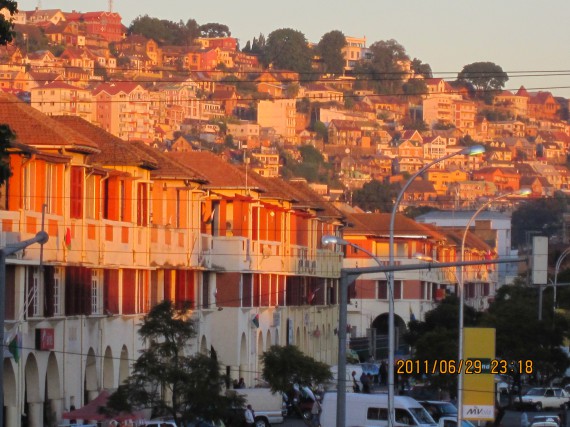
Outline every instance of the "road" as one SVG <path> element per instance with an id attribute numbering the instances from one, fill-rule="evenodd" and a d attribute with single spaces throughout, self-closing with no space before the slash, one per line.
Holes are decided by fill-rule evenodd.
<path id="1" fill-rule="evenodd" d="M 520 411 L 512 411 L 508 410 L 510 411 L 506 411 L 505 415 L 502 420 L 501 425 L 503 427 L 520 427 L 521 416 L 522 412 Z M 288 417 L 282 427 L 308 427 L 301 419 Z M 533 412 L 527 411 L 528 419 L 530 423 L 535 415 L 557 415 L 560 413 L 555 411 L 551 411 Z M 486 424 L 483 422 L 479 425 L 483 426 Z M 473 423 L 477 426 L 477 421 Z M 568 412 L 566 418 L 568 420 Z"/>

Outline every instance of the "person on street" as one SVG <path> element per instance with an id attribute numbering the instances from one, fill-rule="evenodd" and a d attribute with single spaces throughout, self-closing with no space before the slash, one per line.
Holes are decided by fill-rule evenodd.
<path id="1" fill-rule="evenodd" d="M 244 412 L 245 420 L 247 427 L 253 427 L 255 423 L 255 417 L 253 409 L 251 404 L 248 404 Z"/>
<path id="2" fill-rule="evenodd" d="M 313 403 L 311 410 L 313 427 L 320 427 L 320 420 L 321 406 L 317 398 Z"/>

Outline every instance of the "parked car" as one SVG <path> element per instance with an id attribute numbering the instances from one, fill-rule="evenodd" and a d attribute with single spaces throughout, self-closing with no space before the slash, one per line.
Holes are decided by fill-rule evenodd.
<path id="1" fill-rule="evenodd" d="M 457 414 L 454 416 L 442 416 L 438 421 L 438 427 L 457 427 Z M 463 421 L 462 419 L 462 426 L 465 427 L 476 427 L 473 423 L 469 421 L 464 419 Z"/>
<path id="2" fill-rule="evenodd" d="M 456 406 L 450 402 L 446 401 L 424 400 L 418 402 L 423 406 L 437 423 L 441 417 L 451 417 L 456 419 L 458 414 Z"/>
<path id="3" fill-rule="evenodd" d="M 528 427 L 560 427 L 560 418 L 555 415 L 541 415 L 533 417 Z"/>
<path id="4" fill-rule="evenodd" d="M 519 398 L 518 395 L 515 399 L 515 406 L 520 409 L 529 408 L 540 411 L 544 408 L 569 408 L 570 395 L 567 391 L 561 388 L 543 387 L 535 387 L 528 390 L 525 395 Z"/>

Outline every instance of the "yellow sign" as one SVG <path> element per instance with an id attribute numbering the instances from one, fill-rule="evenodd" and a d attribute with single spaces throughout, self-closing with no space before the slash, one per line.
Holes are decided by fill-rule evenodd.
<path id="1" fill-rule="evenodd" d="M 463 391 L 463 418 L 471 420 L 493 420 L 495 415 L 494 413 L 495 403 L 495 388 L 494 375 L 490 374 L 490 369 L 483 369 L 476 373 L 472 373 L 464 372 Z M 480 361 L 485 368 L 490 361 L 495 359 L 495 328 L 464 328 L 464 338 L 463 361 L 470 360 L 475 360 Z"/>

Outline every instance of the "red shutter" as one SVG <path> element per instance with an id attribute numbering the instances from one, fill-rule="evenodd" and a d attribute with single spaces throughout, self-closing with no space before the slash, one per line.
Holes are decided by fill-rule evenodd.
<path id="1" fill-rule="evenodd" d="M 71 169 L 70 201 L 70 214 L 71 218 L 82 218 L 83 196 L 83 180 L 84 176 L 82 167 L 73 166 Z"/>

